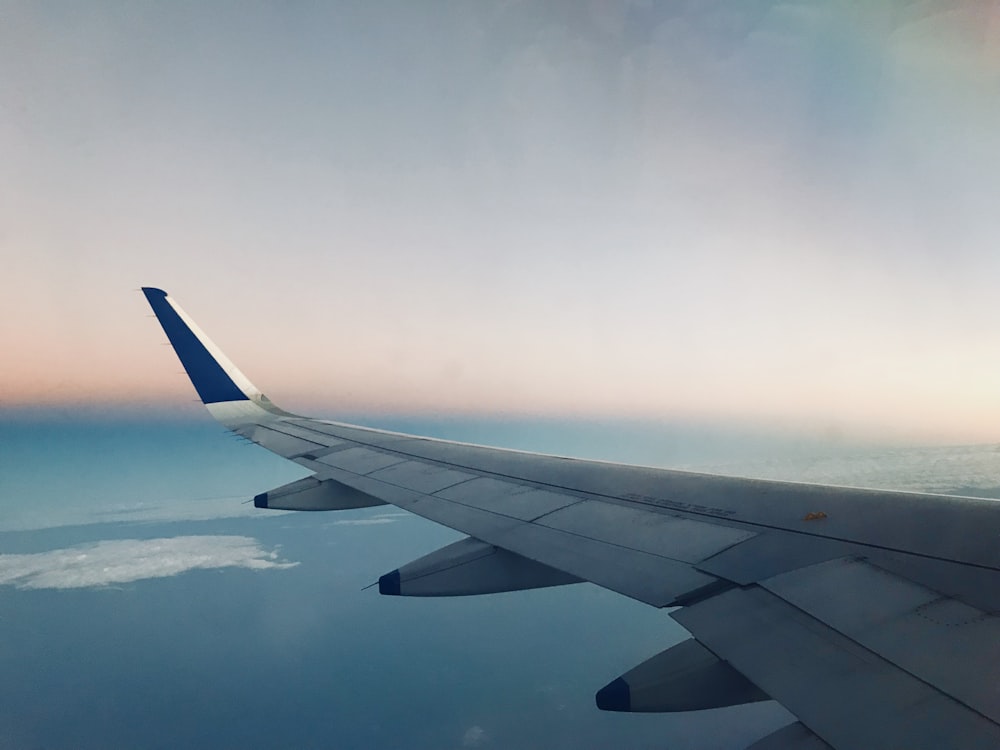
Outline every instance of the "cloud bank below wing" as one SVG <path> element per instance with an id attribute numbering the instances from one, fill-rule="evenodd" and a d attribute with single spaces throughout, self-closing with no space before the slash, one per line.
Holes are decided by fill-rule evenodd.
<path id="1" fill-rule="evenodd" d="M 286 569 L 299 564 L 280 559 L 277 551 L 264 549 L 254 538 L 240 536 L 199 535 L 141 540 L 133 539 L 100 541 L 95 543 L 29 554 L 0 554 L 0 585 L 12 585 L 20 589 L 62 589 L 99 587 L 178 575 L 189 571 L 233 567 L 257 570 Z"/>

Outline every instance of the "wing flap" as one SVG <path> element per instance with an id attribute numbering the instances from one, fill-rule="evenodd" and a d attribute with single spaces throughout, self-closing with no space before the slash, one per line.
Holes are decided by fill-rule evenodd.
<path id="1" fill-rule="evenodd" d="M 994 721 L 1000 721 L 1000 686 L 994 678 L 1000 665 L 1000 618 L 881 569 L 863 560 L 847 558 L 822 563 L 778 576 L 762 584 L 767 590 L 901 668 L 950 695 Z"/>
<path id="2" fill-rule="evenodd" d="M 905 747 L 914 750 L 936 750 L 954 745 L 956 737 L 969 750 L 1000 747 L 1000 727 L 982 715 L 955 700 L 763 588 L 755 586 L 744 589 L 734 589 L 672 613 L 672 617 L 691 632 L 702 643 L 794 713 L 813 732 L 835 748 Z"/>
<path id="3" fill-rule="evenodd" d="M 754 743 L 745 750 L 831 750 L 829 745 L 824 742 L 799 722 L 794 722 Z"/>
<path id="4" fill-rule="evenodd" d="M 478 478 L 477 474 L 455 470 L 443 465 L 412 460 L 408 460 L 371 473 L 371 477 L 399 487 L 408 488 L 424 494 L 433 494 L 445 489 Z"/>
<path id="5" fill-rule="evenodd" d="M 535 488 L 530 485 L 505 481 L 489 477 L 476 477 L 436 492 L 435 496 L 458 503 L 529 522 L 568 506 L 581 503 L 581 498 L 569 494 L 553 492 Z"/>
<path id="6" fill-rule="evenodd" d="M 790 534 L 780 531 L 766 530 L 700 562 L 697 566 L 702 571 L 742 585 L 748 585 L 800 567 L 852 554 L 861 554 L 865 548 L 823 538 L 800 534 Z"/>
<path id="7" fill-rule="evenodd" d="M 753 531 L 687 519 L 676 516 L 595 500 L 586 500 L 550 513 L 539 521 L 541 525 L 589 537 L 600 529 L 602 539 L 611 543 L 689 563 L 697 563 L 729 547 L 755 536 Z"/>
<path id="8" fill-rule="evenodd" d="M 346 470 L 354 474 L 364 475 L 397 464 L 403 463 L 406 459 L 397 454 L 360 446 L 353 446 L 346 449 L 324 454 L 316 459 L 319 463 L 335 468 Z"/>
<path id="9" fill-rule="evenodd" d="M 965 602 L 985 612 L 1000 613 L 1000 577 L 998 571 L 987 568 L 978 568 L 954 562 L 898 554 L 881 554 L 871 557 L 880 568 L 921 584 L 945 595 Z"/>

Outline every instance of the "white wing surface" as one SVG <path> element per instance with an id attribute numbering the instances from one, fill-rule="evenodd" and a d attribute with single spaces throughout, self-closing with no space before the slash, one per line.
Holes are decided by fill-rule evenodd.
<path id="1" fill-rule="evenodd" d="M 671 614 L 694 637 L 653 657 L 596 692 L 599 708 L 621 711 L 691 711 L 775 698 L 800 720 L 752 746 L 760 750 L 834 747 L 841 750 L 884 748 L 1000 748 L 1000 530 L 1000 505 L 990 500 L 745 479 L 564 458 L 463 444 L 302 417 L 278 409 L 242 375 L 164 291 L 145 287 L 145 294 L 207 409 L 230 430 L 312 471 L 312 476 L 256 496 L 256 507 L 327 511 L 389 503 L 467 534 L 466 538 L 381 577 L 382 594 L 418 596 L 470 595 L 589 581 L 655 607 L 681 607 Z"/>

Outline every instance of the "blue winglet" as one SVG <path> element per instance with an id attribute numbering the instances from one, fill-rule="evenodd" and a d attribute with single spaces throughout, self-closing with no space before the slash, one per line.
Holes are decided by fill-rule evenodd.
<path id="1" fill-rule="evenodd" d="M 196 335 L 183 320 L 168 300 L 166 292 L 157 288 L 143 287 L 143 292 L 187 373 L 204 404 L 232 401 L 249 400 L 249 396 L 242 391 Z"/>

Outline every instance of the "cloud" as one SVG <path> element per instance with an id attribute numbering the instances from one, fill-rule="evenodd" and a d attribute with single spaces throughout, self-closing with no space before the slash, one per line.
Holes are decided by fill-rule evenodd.
<path id="1" fill-rule="evenodd" d="M 747 457 L 726 463 L 698 462 L 686 464 L 685 468 L 707 472 L 816 483 L 929 493 L 959 494 L 981 497 L 1000 497 L 1000 468 L 997 461 L 998 450 L 995 444 L 961 446 L 872 449 L 831 444 L 816 444 L 813 449 L 798 452 L 791 448 L 781 448 L 768 458 Z"/>
<path id="2" fill-rule="evenodd" d="M 409 513 L 401 512 L 395 513 L 382 513 L 368 518 L 352 519 L 343 519 L 330 522 L 327 526 L 337 526 L 341 525 L 348 526 L 359 526 L 385 524 L 394 522 L 397 518 L 409 516 Z"/>
<path id="3" fill-rule="evenodd" d="M 101 541 L 94 543 L 30 554 L 0 554 L 0 585 L 13 585 L 20 589 L 61 589 L 98 587 L 132 582 L 143 579 L 174 576 L 191 570 L 236 567 L 258 570 L 291 568 L 299 564 L 279 559 L 277 551 L 266 551 L 255 539 L 242 536 L 224 536 L 204 535 L 140 540 L 134 539 Z"/>
<path id="4" fill-rule="evenodd" d="M 489 741 L 489 736 L 482 727 L 475 725 L 467 730 L 463 736 L 462 743 L 462 747 L 478 747 Z"/>

